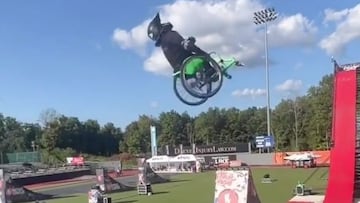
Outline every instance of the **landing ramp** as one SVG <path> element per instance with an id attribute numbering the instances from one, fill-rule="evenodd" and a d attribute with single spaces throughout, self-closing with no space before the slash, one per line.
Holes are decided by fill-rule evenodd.
<path id="1" fill-rule="evenodd" d="M 215 190 L 214 203 L 260 203 L 260 200 L 258 196 L 254 185 L 253 180 L 250 169 L 239 169 L 237 170 L 217 170 L 216 175 Z"/>

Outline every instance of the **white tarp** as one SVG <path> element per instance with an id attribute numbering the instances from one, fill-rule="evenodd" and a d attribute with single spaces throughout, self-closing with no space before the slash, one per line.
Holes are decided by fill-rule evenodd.
<path id="1" fill-rule="evenodd" d="M 197 159 L 194 155 L 190 154 L 182 154 L 175 157 L 171 157 L 164 155 L 158 156 L 154 156 L 147 160 L 145 160 L 149 163 L 170 163 L 168 162 L 174 163 L 191 162 L 196 162 L 197 160 Z"/>
<path id="2" fill-rule="evenodd" d="M 247 202 L 248 191 L 249 175 L 249 171 L 247 170 L 239 170 L 235 171 L 231 170 L 220 170 L 216 172 L 215 196 L 215 203 L 220 203 L 224 202 L 229 203 L 243 203 Z"/>
<path id="3" fill-rule="evenodd" d="M 146 161 L 146 162 L 151 163 L 166 163 L 170 162 L 171 158 L 168 156 L 163 155 L 161 156 L 154 156 L 147 160 Z"/>
<path id="4" fill-rule="evenodd" d="M 172 162 L 179 162 L 177 163 L 184 162 L 195 162 L 197 161 L 196 157 L 192 154 L 181 154 L 177 156 L 172 158 L 171 161 Z"/>

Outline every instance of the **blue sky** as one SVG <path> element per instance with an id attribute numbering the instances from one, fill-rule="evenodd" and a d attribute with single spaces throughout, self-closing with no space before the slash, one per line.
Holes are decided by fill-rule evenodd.
<path id="1" fill-rule="evenodd" d="M 88 1 L 80 0 L 74 1 L 48 0 L 28 1 L 9 0 L 0 2 L 0 112 L 26 122 L 37 122 L 42 111 L 48 108 L 54 108 L 60 113 L 70 116 L 77 116 L 81 120 L 96 119 L 102 124 L 109 121 L 123 128 L 142 114 L 157 116 L 160 112 L 174 110 L 180 112 L 187 111 L 194 115 L 211 107 L 237 107 L 242 109 L 252 106 L 265 106 L 267 98 L 263 95 L 256 95 L 253 90 L 265 88 L 265 71 L 263 63 L 263 49 L 254 49 L 258 54 L 247 60 L 258 61 L 257 65 L 240 70 L 233 70 L 233 80 L 224 80 L 224 86 L 216 96 L 203 105 L 195 107 L 184 105 L 177 99 L 172 90 L 172 79 L 164 74 L 158 74 L 156 67 L 144 69 L 144 62 L 156 51 L 152 43 L 141 44 L 140 48 L 145 48 L 140 55 L 135 42 L 140 38 L 133 35 L 131 39 L 134 46 L 125 47 L 121 45 L 122 41 L 114 38 L 114 32 L 117 28 L 131 34 L 131 30 L 153 16 L 159 9 L 170 19 L 179 19 L 177 26 L 187 34 L 198 37 L 195 30 L 186 30 L 186 26 L 197 27 L 192 22 L 180 24 L 190 16 L 181 16 L 180 10 L 189 5 L 183 5 L 176 10 L 178 14 L 166 14 L 168 8 L 158 6 L 165 5 L 173 6 L 182 5 L 172 1 L 159 0 L 147 1 L 135 0 L 131 1 L 99 0 Z M 294 35 L 283 36 L 279 35 L 268 37 L 275 42 L 269 51 L 270 57 L 274 62 L 271 66 L 270 72 L 271 100 L 272 106 L 276 105 L 285 95 L 303 94 L 310 85 L 316 85 L 322 76 L 332 72 L 330 56 L 334 54 L 341 64 L 360 61 L 360 55 L 357 49 L 360 37 L 358 25 L 349 25 L 351 18 L 360 17 L 360 9 L 356 11 L 358 1 L 352 0 L 317 1 L 316 4 L 305 4 L 300 1 L 256 1 L 244 0 L 244 4 L 251 5 L 256 4 L 275 7 L 280 14 L 279 25 L 274 23 L 273 33 L 284 33 L 281 29 L 289 30 L 285 22 L 281 25 L 282 20 L 300 13 L 303 21 L 306 18 L 314 30 L 309 35 L 306 31 L 295 39 Z M 336 37 L 327 41 L 330 52 L 321 48 L 319 42 L 334 32 Z M 239 36 L 249 28 L 238 26 Z M 248 89 L 247 94 L 233 96 L 234 91 L 245 93 L 244 89 Z M 203 39 L 204 47 L 212 47 Z M 328 25 L 324 24 L 325 18 L 330 19 Z M 239 43 L 246 42 L 245 38 L 240 38 Z M 333 9 L 325 15 L 325 9 Z M 304 40 L 312 33 L 312 39 Z M 337 50 L 342 48 L 347 48 L 343 52 Z M 256 33 L 263 36 L 261 30 Z M 283 83 L 288 80 L 288 87 Z M 349 36 L 340 37 L 342 33 Z M 241 53 L 234 50 L 230 53 Z"/>

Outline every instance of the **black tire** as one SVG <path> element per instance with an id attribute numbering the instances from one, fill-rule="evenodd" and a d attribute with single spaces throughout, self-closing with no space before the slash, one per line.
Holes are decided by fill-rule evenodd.
<path id="1" fill-rule="evenodd" d="M 180 74 L 182 84 L 188 93 L 193 96 L 199 98 L 209 98 L 213 96 L 218 93 L 222 86 L 223 82 L 223 74 L 222 69 L 219 65 L 213 58 L 200 55 L 195 55 L 188 57 L 183 63 L 180 69 L 181 73 Z M 192 88 L 188 82 L 187 83 L 188 77 L 185 73 L 185 67 L 189 61 L 190 61 L 195 58 L 201 58 L 209 63 L 214 70 L 218 78 L 219 79 L 215 81 L 220 84 L 215 88 L 213 90 L 213 86 L 210 78 L 204 75 L 206 73 L 202 73 L 205 77 L 204 81 L 211 87 L 210 91 L 206 91 L 206 93 L 202 93 L 195 91 L 193 87 Z M 204 69 L 201 71 L 205 71 L 205 67 Z"/>
<path id="2" fill-rule="evenodd" d="M 183 86 L 181 80 L 178 84 L 177 80 L 180 80 L 180 77 L 175 76 L 174 78 L 173 76 L 173 86 L 174 92 L 178 99 L 185 104 L 192 106 L 197 106 L 202 104 L 206 102 L 208 98 L 201 98 L 195 97 L 189 94 L 189 96 L 194 97 L 192 98 L 196 99 L 195 101 L 191 101 L 187 100 L 182 96 L 181 95 L 178 90 L 179 87 L 184 89 L 187 94 L 188 92 Z M 209 89 L 211 89 L 210 87 Z"/>

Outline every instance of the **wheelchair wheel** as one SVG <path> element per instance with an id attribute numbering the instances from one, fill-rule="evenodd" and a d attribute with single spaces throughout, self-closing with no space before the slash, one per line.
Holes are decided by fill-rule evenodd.
<path id="1" fill-rule="evenodd" d="M 201 98 L 195 97 L 189 94 L 187 90 L 184 87 L 181 81 L 180 77 L 174 77 L 173 82 L 173 86 L 175 94 L 178 98 L 179 100 L 188 105 L 193 106 L 201 105 L 207 101 L 207 98 Z M 208 85 L 208 90 L 209 92 L 211 88 Z"/>
<path id="2" fill-rule="evenodd" d="M 195 97 L 202 98 L 208 98 L 214 96 L 221 89 L 223 81 L 223 75 L 222 70 L 220 66 L 213 58 L 199 55 L 195 55 L 187 58 L 182 65 L 180 69 L 181 71 L 180 75 L 182 83 L 187 92 L 191 95 Z M 203 91 L 203 86 L 207 86 L 211 87 L 210 91 Z"/>

